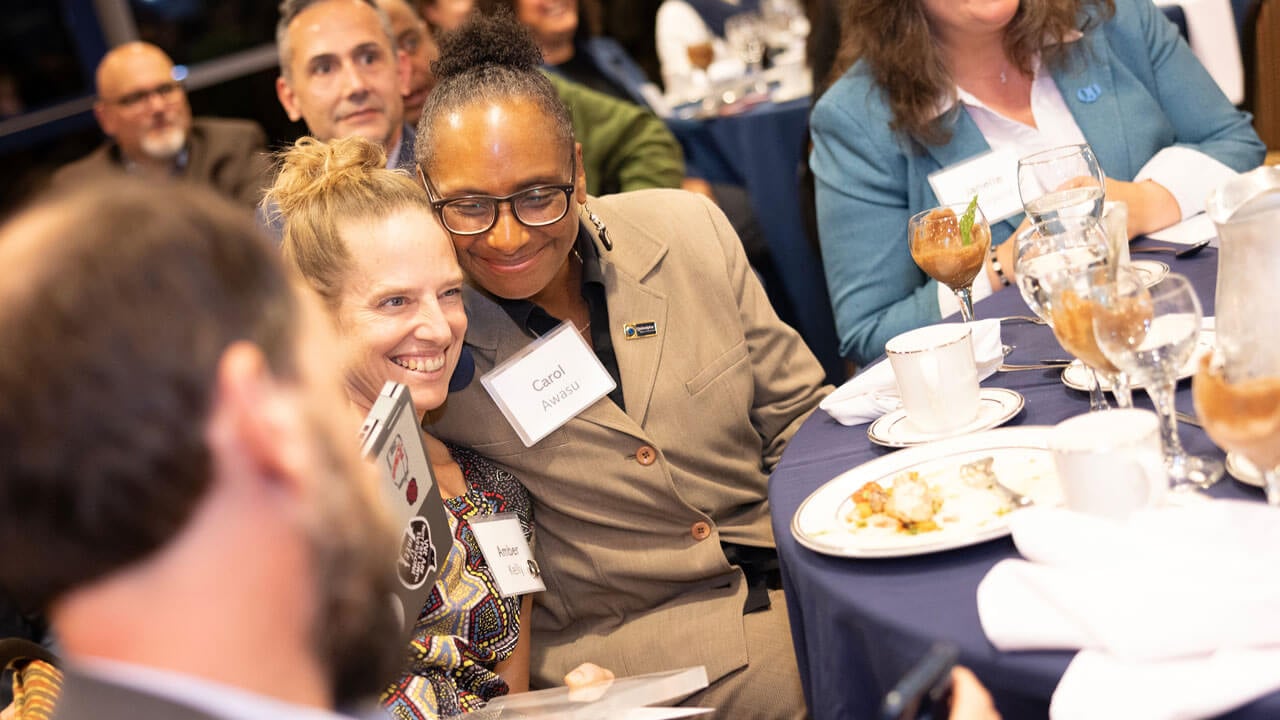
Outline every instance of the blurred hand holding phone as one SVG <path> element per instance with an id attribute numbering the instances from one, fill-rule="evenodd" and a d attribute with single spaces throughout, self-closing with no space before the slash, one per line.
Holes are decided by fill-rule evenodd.
<path id="1" fill-rule="evenodd" d="M 999 715 L 988 692 L 978 679 L 966 668 L 956 665 L 959 650 L 951 643 L 937 643 L 899 681 L 883 700 L 880 716 L 881 720 L 999 720 Z"/>

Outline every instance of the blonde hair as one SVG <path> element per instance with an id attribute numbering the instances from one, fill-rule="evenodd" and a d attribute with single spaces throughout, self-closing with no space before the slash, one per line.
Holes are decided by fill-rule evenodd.
<path id="1" fill-rule="evenodd" d="M 382 147 L 362 137 L 354 136 L 325 143 L 309 136 L 301 138 L 290 148 L 281 153 L 281 171 L 263 199 L 263 208 L 274 207 L 284 221 L 282 253 L 286 266 L 295 269 L 332 311 L 337 308 L 341 298 L 343 281 L 351 264 L 351 253 L 339 230 L 342 224 L 379 219 L 406 208 L 419 208 L 434 216 L 427 193 L 405 172 L 386 168 L 386 155 Z"/>

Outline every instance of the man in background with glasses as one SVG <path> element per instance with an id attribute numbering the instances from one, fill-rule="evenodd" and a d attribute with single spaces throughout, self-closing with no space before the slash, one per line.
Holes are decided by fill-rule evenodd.
<path id="1" fill-rule="evenodd" d="M 94 106 L 95 116 L 108 141 L 93 153 L 60 169 L 53 178 L 56 185 L 80 183 L 92 176 L 121 171 L 141 175 L 184 178 L 207 185 L 248 206 L 256 205 L 267 182 L 269 161 L 265 153 L 265 134 L 255 122 L 239 119 L 193 118 L 187 97 L 171 59 L 161 49 L 148 43 L 134 42 L 118 46 L 105 55 L 96 70 L 97 101 Z"/>

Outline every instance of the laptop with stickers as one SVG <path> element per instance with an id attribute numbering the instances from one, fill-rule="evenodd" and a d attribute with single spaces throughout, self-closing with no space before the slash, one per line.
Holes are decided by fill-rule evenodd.
<path id="1" fill-rule="evenodd" d="M 401 621 L 402 634 L 407 640 L 439 574 L 452 545 L 452 534 L 443 503 L 428 457 L 410 394 L 406 386 L 388 380 L 367 416 L 361 430 L 363 457 L 377 466 L 380 474 L 382 495 L 400 532 L 399 552 L 395 560 L 398 579 L 393 604 Z"/>

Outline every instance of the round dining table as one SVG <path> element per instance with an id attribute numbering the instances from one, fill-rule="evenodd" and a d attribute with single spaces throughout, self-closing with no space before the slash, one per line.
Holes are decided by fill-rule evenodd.
<path id="1" fill-rule="evenodd" d="M 850 469 L 894 450 L 871 444 L 865 425 L 845 427 L 819 409 L 805 422 L 789 444 L 770 480 L 769 498 L 793 637 L 807 703 L 814 718 L 875 718 L 883 696 L 935 641 L 948 641 L 959 647 L 961 663 L 973 669 L 990 691 L 1004 718 L 1046 718 L 1051 695 L 1075 653 L 1062 651 L 1002 652 L 991 645 L 980 626 L 976 598 L 978 583 L 998 561 L 1019 556 L 1008 536 L 967 547 L 911 557 L 864 559 L 828 556 L 803 547 L 792 534 L 792 518 L 804 500 L 828 481 Z M 983 386 L 1014 389 L 1025 398 L 1025 408 L 1004 426 L 1046 426 L 1089 410 L 1088 394 L 1063 385 L 1059 369 L 997 373 L 982 382 Z M 1002 323 L 1002 342 L 1015 346 L 1007 363 L 1030 363 L 1066 355 L 1048 327 L 1022 322 Z M 1218 251 L 1208 248 L 1191 257 L 1176 260 L 1170 255 L 1133 254 L 1134 259 L 1158 259 L 1189 278 L 1199 293 L 1206 317 L 1213 314 Z M 975 305 L 977 318 L 1032 315 L 1015 288 L 1008 288 Z M 1263 492 L 1227 476 L 1207 491 L 1210 496 L 1263 501 Z M 1233 711 L 1231 718 L 1280 718 L 1280 692 Z M 1200 428 L 1182 424 L 1179 433 L 1188 452 L 1224 457 Z M 1176 404 L 1180 411 L 1193 413 L 1189 379 L 1179 382 Z M 1134 392 L 1135 406 L 1152 407 L 1144 391 Z M 1156 244 L 1144 239 L 1133 244 L 1135 249 Z"/>

